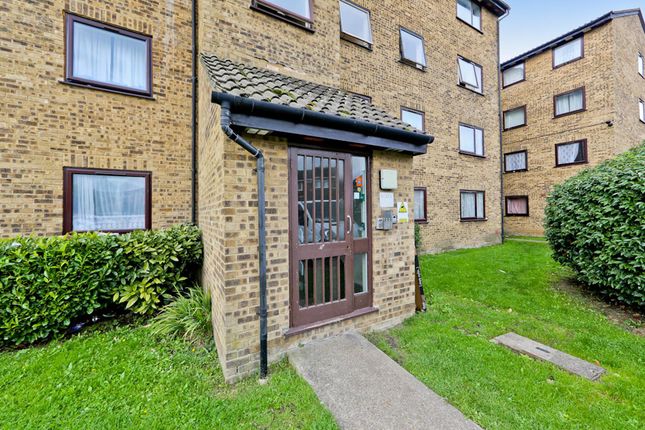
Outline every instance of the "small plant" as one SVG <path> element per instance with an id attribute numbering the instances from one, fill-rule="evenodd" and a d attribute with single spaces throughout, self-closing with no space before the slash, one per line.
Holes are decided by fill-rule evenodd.
<path id="1" fill-rule="evenodd" d="M 163 336 L 169 336 L 177 338 L 182 338 L 188 342 L 202 344 L 207 344 L 212 340 L 211 299 L 209 292 L 197 285 L 189 290 L 187 295 L 181 296 L 163 308 L 162 312 L 153 320 L 152 329 L 153 333 Z"/>
<path id="2" fill-rule="evenodd" d="M 414 228 L 414 233 L 415 247 L 418 252 L 422 247 L 422 242 L 421 229 L 420 225 L 415 223 Z"/>

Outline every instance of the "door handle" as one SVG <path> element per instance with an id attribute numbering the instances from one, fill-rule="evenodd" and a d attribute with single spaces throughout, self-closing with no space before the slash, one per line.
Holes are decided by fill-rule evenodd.
<path id="1" fill-rule="evenodd" d="M 350 235 L 352 233 L 352 229 L 353 225 L 352 218 L 350 215 L 347 215 L 348 222 L 349 228 L 348 227 L 347 235 Z"/>

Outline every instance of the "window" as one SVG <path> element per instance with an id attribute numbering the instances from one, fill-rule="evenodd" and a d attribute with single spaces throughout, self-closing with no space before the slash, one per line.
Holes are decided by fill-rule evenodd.
<path id="1" fill-rule="evenodd" d="M 585 88 L 584 87 L 569 92 L 554 96 L 554 116 L 557 117 L 584 111 L 586 109 L 585 92 Z"/>
<path id="2" fill-rule="evenodd" d="M 641 121 L 645 123 L 645 103 L 643 100 L 639 100 L 639 117 Z"/>
<path id="3" fill-rule="evenodd" d="M 400 27 L 400 39 L 401 61 L 412 65 L 422 70 L 425 70 L 426 64 L 424 45 L 423 38 L 417 34 L 409 30 Z"/>
<path id="4" fill-rule="evenodd" d="M 556 167 L 583 163 L 587 162 L 587 140 L 582 140 L 578 141 L 559 144 L 555 145 L 556 151 Z"/>
<path id="5" fill-rule="evenodd" d="M 480 156 L 484 157 L 484 133 L 483 129 L 465 124 L 459 124 L 459 151 L 464 154 Z"/>
<path id="6" fill-rule="evenodd" d="M 298 25 L 310 30 L 313 29 L 312 8 L 312 0 L 252 0 L 251 8 L 268 14 L 291 23 Z"/>
<path id="7" fill-rule="evenodd" d="M 461 220 L 485 220 L 485 193 L 482 191 L 474 191 L 462 190 L 460 193 L 460 216 Z"/>
<path id="8" fill-rule="evenodd" d="M 481 31 L 481 8 L 478 4 L 471 0 L 457 0 L 457 17 L 464 22 L 477 29 Z"/>
<path id="9" fill-rule="evenodd" d="M 152 92 L 151 37 L 73 15 L 68 14 L 66 20 L 66 81 L 101 88 L 140 95 L 151 96 Z"/>
<path id="10" fill-rule="evenodd" d="M 503 71 L 502 77 L 503 79 L 503 87 L 507 87 L 525 80 L 525 63 L 522 63 L 511 67 Z"/>
<path id="11" fill-rule="evenodd" d="M 360 99 L 368 103 L 372 103 L 372 97 L 367 95 L 353 92 L 349 91 L 346 91 L 351 94 L 355 97 Z"/>
<path id="12" fill-rule="evenodd" d="M 64 168 L 64 232 L 77 231 L 97 231 L 120 232 L 151 228 L 151 172 L 74 168 Z"/>
<path id="13" fill-rule="evenodd" d="M 527 150 L 515 152 L 504 154 L 504 169 L 506 173 L 522 171 L 527 171 Z"/>
<path id="14" fill-rule="evenodd" d="M 414 221 L 423 223 L 427 221 L 427 191 L 425 187 L 415 187 L 414 192 Z"/>
<path id="15" fill-rule="evenodd" d="M 573 40 L 556 48 L 553 49 L 553 69 L 577 60 L 584 57 L 584 46 L 583 37 L 578 38 Z"/>
<path id="16" fill-rule="evenodd" d="M 345 39 L 365 47 L 371 50 L 372 44 L 372 36 L 369 11 L 347 0 L 340 0 L 341 35 Z"/>
<path id="17" fill-rule="evenodd" d="M 414 110 L 407 108 L 401 107 L 401 120 L 406 123 L 412 126 L 418 130 L 423 131 L 425 130 L 424 124 L 424 120 L 425 116 L 423 112 Z"/>
<path id="18" fill-rule="evenodd" d="M 504 130 L 508 130 L 526 125 L 526 106 L 520 107 L 505 111 L 503 114 L 504 126 Z"/>
<path id="19" fill-rule="evenodd" d="M 506 216 L 528 216 L 529 214 L 528 196 L 510 196 L 506 198 Z"/>
<path id="20" fill-rule="evenodd" d="M 645 77 L 645 59 L 642 54 L 642 53 L 639 52 L 638 55 L 638 70 L 639 74 L 643 77 Z"/>
<path id="21" fill-rule="evenodd" d="M 475 63 L 460 57 L 458 60 L 459 72 L 459 84 L 471 90 L 479 93 L 483 93 L 483 84 L 482 67 Z"/>

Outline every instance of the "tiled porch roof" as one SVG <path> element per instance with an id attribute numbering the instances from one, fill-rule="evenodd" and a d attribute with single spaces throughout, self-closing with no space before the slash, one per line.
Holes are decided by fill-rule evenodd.
<path id="1" fill-rule="evenodd" d="M 334 88 L 287 76 L 268 70 L 241 64 L 209 54 L 202 54 L 201 59 L 210 77 L 213 88 L 217 91 L 251 99 L 297 108 L 305 109 L 325 114 L 349 118 L 400 129 L 415 133 L 424 134 L 361 97 L 351 93 Z"/>

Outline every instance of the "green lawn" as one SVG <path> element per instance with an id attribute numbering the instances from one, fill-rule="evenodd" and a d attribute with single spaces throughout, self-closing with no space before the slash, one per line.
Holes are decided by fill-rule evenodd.
<path id="1" fill-rule="evenodd" d="M 87 334 L 62 342 L 52 342 L 46 346 L 0 354 L 0 428 L 7 429 L 227 429 L 291 429 L 299 428 L 337 429 L 332 417 L 319 402 L 312 390 L 285 362 L 272 367 L 269 382 L 261 386 L 254 377 L 233 386 L 225 384 L 215 353 L 201 348 L 193 349 L 182 341 L 160 340 L 151 335 L 149 328 L 127 326 L 101 333 Z"/>
<path id="2" fill-rule="evenodd" d="M 459 251 L 421 258 L 424 286 L 432 296 L 428 313 L 411 318 L 401 326 L 384 333 L 371 336 L 372 340 L 418 378 L 486 429 L 645 429 L 645 339 L 627 331 L 625 327 L 611 322 L 590 305 L 591 301 L 578 294 L 574 295 L 554 287 L 570 274 L 551 260 L 548 246 L 538 243 L 508 242 L 503 245 L 473 250 Z M 599 382 L 592 382 L 569 374 L 549 364 L 518 355 L 490 342 L 493 337 L 511 331 L 604 366 L 608 372 Z"/>

